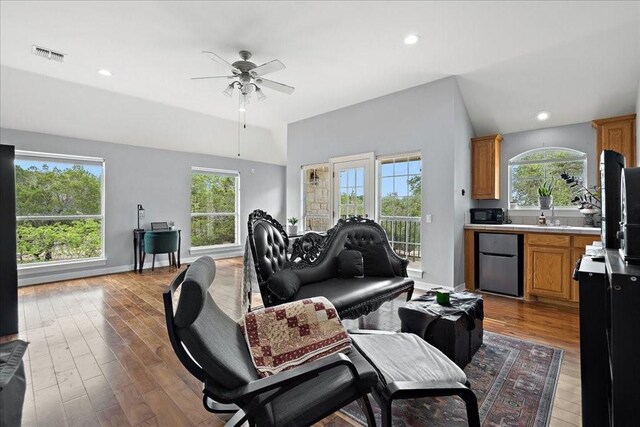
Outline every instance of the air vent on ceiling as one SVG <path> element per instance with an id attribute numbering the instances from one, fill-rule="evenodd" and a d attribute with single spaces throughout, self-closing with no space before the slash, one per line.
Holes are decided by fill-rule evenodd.
<path id="1" fill-rule="evenodd" d="M 65 54 L 58 52 L 56 52 L 46 48 L 34 45 L 32 47 L 32 52 L 34 55 L 42 57 L 51 60 L 62 62 L 64 61 Z"/>

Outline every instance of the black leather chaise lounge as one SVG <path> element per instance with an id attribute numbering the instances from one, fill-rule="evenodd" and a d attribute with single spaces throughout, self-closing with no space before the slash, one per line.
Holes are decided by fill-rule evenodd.
<path id="1" fill-rule="evenodd" d="M 408 300 L 411 298 L 415 282 L 408 278 L 407 269 L 408 261 L 395 254 L 388 241 L 385 230 L 373 220 L 360 217 L 342 219 L 324 235 L 308 232 L 294 243 L 291 256 L 288 255 L 289 239 L 281 224 L 264 211 L 256 210 L 250 214 L 248 222 L 248 234 L 258 283 L 264 305 L 268 307 L 290 301 L 319 296 L 323 296 L 332 302 L 338 311 L 341 318 L 354 319 L 376 310 L 385 302 L 393 299 L 406 291 Z M 391 264 L 392 272 L 388 277 L 361 277 L 341 278 L 338 273 L 338 254 L 347 248 L 356 250 L 369 245 L 379 245 L 383 247 Z M 269 281 L 273 275 L 284 269 L 290 269 L 299 279 L 301 285 L 295 294 L 288 299 L 284 300 L 273 293 L 269 286 Z"/>

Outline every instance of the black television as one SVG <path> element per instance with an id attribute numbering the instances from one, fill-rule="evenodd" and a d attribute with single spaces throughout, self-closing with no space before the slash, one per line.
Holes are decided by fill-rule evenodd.
<path id="1" fill-rule="evenodd" d="M 625 165 L 625 159 L 623 155 L 613 150 L 603 150 L 600 159 L 600 167 L 602 208 L 601 239 L 604 247 L 610 249 L 620 249 L 620 242 L 616 234 L 620 229 L 621 214 L 620 187 L 621 177 L 622 171 Z"/>

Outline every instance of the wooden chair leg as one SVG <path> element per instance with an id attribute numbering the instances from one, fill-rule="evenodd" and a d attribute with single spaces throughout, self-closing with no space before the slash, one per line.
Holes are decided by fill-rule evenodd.
<path id="1" fill-rule="evenodd" d="M 392 427 L 392 400 L 389 400 L 384 402 L 384 404 L 380 405 L 381 409 L 381 422 L 383 427 Z"/>
<path id="2" fill-rule="evenodd" d="M 156 255 L 154 252 L 152 260 L 152 272 L 154 271 L 155 259 Z"/>
<path id="3" fill-rule="evenodd" d="M 376 427 L 375 419 L 371 405 L 367 395 L 363 395 L 358 401 L 358 402 L 366 417 L 368 427 Z"/>
<path id="4" fill-rule="evenodd" d="M 410 289 L 407 293 L 406 301 L 410 301 L 412 297 L 413 293 L 413 289 L 414 288 Z"/>
<path id="5" fill-rule="evenodd" d="M 469 427 L 480 427 L 480 423 L 478 407 L 476 395 L 474 394 L 472 390 L 469 389 L 465 390 L 461 390 L 458 395 L 465 401 L 466 407 L 468 422 Z"/>

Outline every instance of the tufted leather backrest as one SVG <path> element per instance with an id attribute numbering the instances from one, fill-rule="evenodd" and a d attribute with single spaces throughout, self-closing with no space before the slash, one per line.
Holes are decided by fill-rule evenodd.
<path id="1" fill-rule="evenodd" d="M 383 242 L 395 274 L 402 277 L 402 272 L 401 261 L 395 257 L 391 255 L 391 250 L 385 232 L 379 226 L 365 223 L 359 223 L 355 222 L 346 224 L 337 230 L 331 241 L 330 245 L 312 266 L 307 266 L 295 270 L 303 285 L 308 283 L 312 283 L 327 280 L 338 275 L 337 268 L 337 256 L 342 250 L 346 249 L 348 244 L 353 250 L 360 246 Z"/>
<path id="2" fill-rule="evenodd" d="M 261 275 L 258 279 L 264 282 L 273 274 L 283 268 L 287 261 L 287 245 L 282 235 L 276 227 L 269 222 L 264 220 L 256 220 L 253 225 L 253 239 L 255 246 L 255 253 L 257 265 Z"/>

